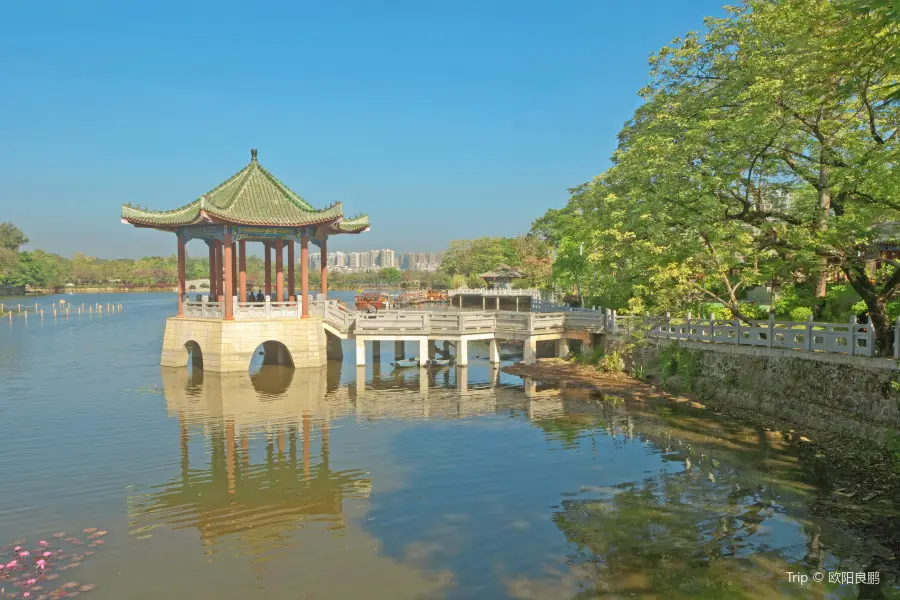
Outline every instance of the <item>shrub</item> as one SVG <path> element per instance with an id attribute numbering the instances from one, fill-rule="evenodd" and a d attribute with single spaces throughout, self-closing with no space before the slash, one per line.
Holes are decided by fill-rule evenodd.
<path id="1" fill-rule="evenodd" d="M 582 352 L 575 357 L 575 361 L 580 364 L 598 365 L 605 354 L 605 350 L 602 346 L 591 349 L 589 352 Z"/>
<path id="2" fill-rule="evenodd" d="M 722 320 L 733 320 L 734 318 L 733 314 L 730 308 L 726 307 L 722 307 L 717 309 L 711 313 L 712 318 Z"/>
<path id="3" fill-rule="evenodd" d="M 799 306 L 792 309 L 789 314 L 790 320 L 798 322 L 804 322 L 808 320 L 812 315 L 812 310 L 805 306 Z"/>
<path id="4" fill-rule="evenodd" d="M 609 354 L 603 355 L 598 364 L 598 369 L 605 373 L 616 373 L 623 372 L 625 368 L 625 363 L 623 358 L 617 350 L 615 350 Z"/>
<path id="5" fill-rule="evenodd" d="M 768 313 L 765 309 L 758 305 L 752 304 L 742 304 L 740 307 L 741 313 L 751 320 L 763 320 L 768 319 Z"/>
<path id="6" fill-rule="evenodd" d="M 805 287 L 794 286 L 785 288 L 780 292 L 774 304 L 775 314 L 782 317 L 789 316 L 792 310 L 799 307 L 806 307 L 811 309 L 816 303 L 816 299 L 812 291 Z"/>

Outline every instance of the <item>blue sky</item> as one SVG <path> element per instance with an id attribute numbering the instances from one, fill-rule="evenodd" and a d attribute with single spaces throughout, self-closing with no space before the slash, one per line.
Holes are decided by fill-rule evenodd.
<path id="1" fill-rule="evenodd" d="M 4 83 L 0 97 L 0 221 L 13 220 L 32 239 L 32 246 L 67 255 L 80 251 L 105 258 L 174 253 L 174 236 L 120 224 L 119 207 L 124 201 L 165 210 L 191 201 L 244 166 L 255 146 L 262 164 L 317 207 L 341 199 L 346 213 L 368 212 L 374 225 L 368 234 L 335 238 L 329 248 L 347 250 L 389 246 L 400 251 L 440 251 L 453 239 L 524 233 L 545 210 L 565 204 L 568 190 L 603 171 L 616 144 L 616 134 L 638 104 L 637 90 L 647 82 L 647 56 L 683 32 L 701 28 L 704 15 L 722 15 L 721 0 L 619 2 L 614 0 L 413 2 L 408 0 L 353 2 L 141 2 L 33 0 L 0 3 L 0 69 Z"/>

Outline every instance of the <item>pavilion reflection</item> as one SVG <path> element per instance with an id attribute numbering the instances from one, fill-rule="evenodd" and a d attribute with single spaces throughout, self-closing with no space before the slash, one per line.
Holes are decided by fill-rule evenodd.
<path id="1" fill-rule="evenodd" d="M 329 420 L 348 413 L 347 401 L 326 402 L 327 368 L 297 371 L 285 367 L 267 366 L 254 376 L 243 374 L 214 374 L 166 368 L 162 370 L 163 388 L 169 415 L 180 420 L 180 475 L 144 494 L 129 498 L 130 530 L 138 534 L 163 524 L 174 529 L 196 528 L 207 548 L 227 539 L 251 553 L 259 553 L 286 539 L 291 531 L 309 520 L 328 522 L 330 528 L 344 528 L 344 500 L 369 496 L 372 483 L 366 472 L 354 469 L 335 471 L 329 465 Z M 208 445 L 208 453 L 198 453 L 190 433 L 202 426 L 204 445 Z M 262 440 L 265 444 L 251 444 L 252 439 Z"/>

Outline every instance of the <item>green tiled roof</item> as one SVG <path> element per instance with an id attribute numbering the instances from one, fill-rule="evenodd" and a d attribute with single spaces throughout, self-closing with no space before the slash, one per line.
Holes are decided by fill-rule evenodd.
<path id="1" fill-rule="evenodd" d="M 166 211 L 152 211 L 126 204 L 122 206 L 122 219 L 130 224 L 167 229 L 210 221 L 244 225 L 283 226 L 287 227 L 309 225 L 341 220 L 343 214 L 341 204 L 336 203 L 322 210 L 315 209 L 260 165 L 256 157 L 256 150 L 251 150 L 251 163 L 222 184 L 190 203 L 180 208 Z"/>
<path id="2" fill-rule="evenodd" d="M 346 219 L 341 221 L 334 226 L 335 232 L 348 233 L 359 233 L 367 230 L 370 226 L 368 216 L 364 214 L 350 219 Z"/>

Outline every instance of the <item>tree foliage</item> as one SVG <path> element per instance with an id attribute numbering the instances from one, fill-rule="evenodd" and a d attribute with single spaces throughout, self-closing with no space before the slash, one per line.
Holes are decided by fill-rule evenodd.
<path id="1" fill-rule="evenodd" d="M 452 241 L 449 248 L 443 255 L 440 271 L 454 278 L 454 282 L 460 282 L 457 276 L 465 278 L 466 285 L 478 286 L 485 284 L 478 276 L 503 264 L 514 267 L 522 273 L 524 277 L 516 283 L 526 287 L 543 287 L 549 282 L 551 259 L 549 251 L 550 245 L 539 235 L 529 235 L 512 238 L 486 238 Z"/>
<path id="2" fill-rule="evenodd" d="M 579 283 L 617 308 L 678 310 L 698 299 L 721 302 L 740 318 L 747 318 L 739 301 L 747 288 L 768 281 L 783 283 L 812 282 L 818 296 L 825 296 L 825 280 L 835 272 L 842 272 L 869 308 L 882 350 L 890 343 L 885 305 L 900 293 L 900 263 L 884 257 L 878 270 L 870 263 L 886 224 L 900 221 L 900 172 L 895 168 L 900 158 L 900 110 L 890 94 L 900 78 L 900 26 L 876 0 L 866 11 L 855 5 L 825 0 L 747 0 L 723 18 L 706 20 L 706 31 L 678 38 L 651 57 L 651 83 L 640 92 L 644 102 L 622 129 L 611 169 L 574 191 L 565 209 L 552 211 L 534 223 L 532 231 L 559 246 L 554 271 L 560 282 Z"/>

